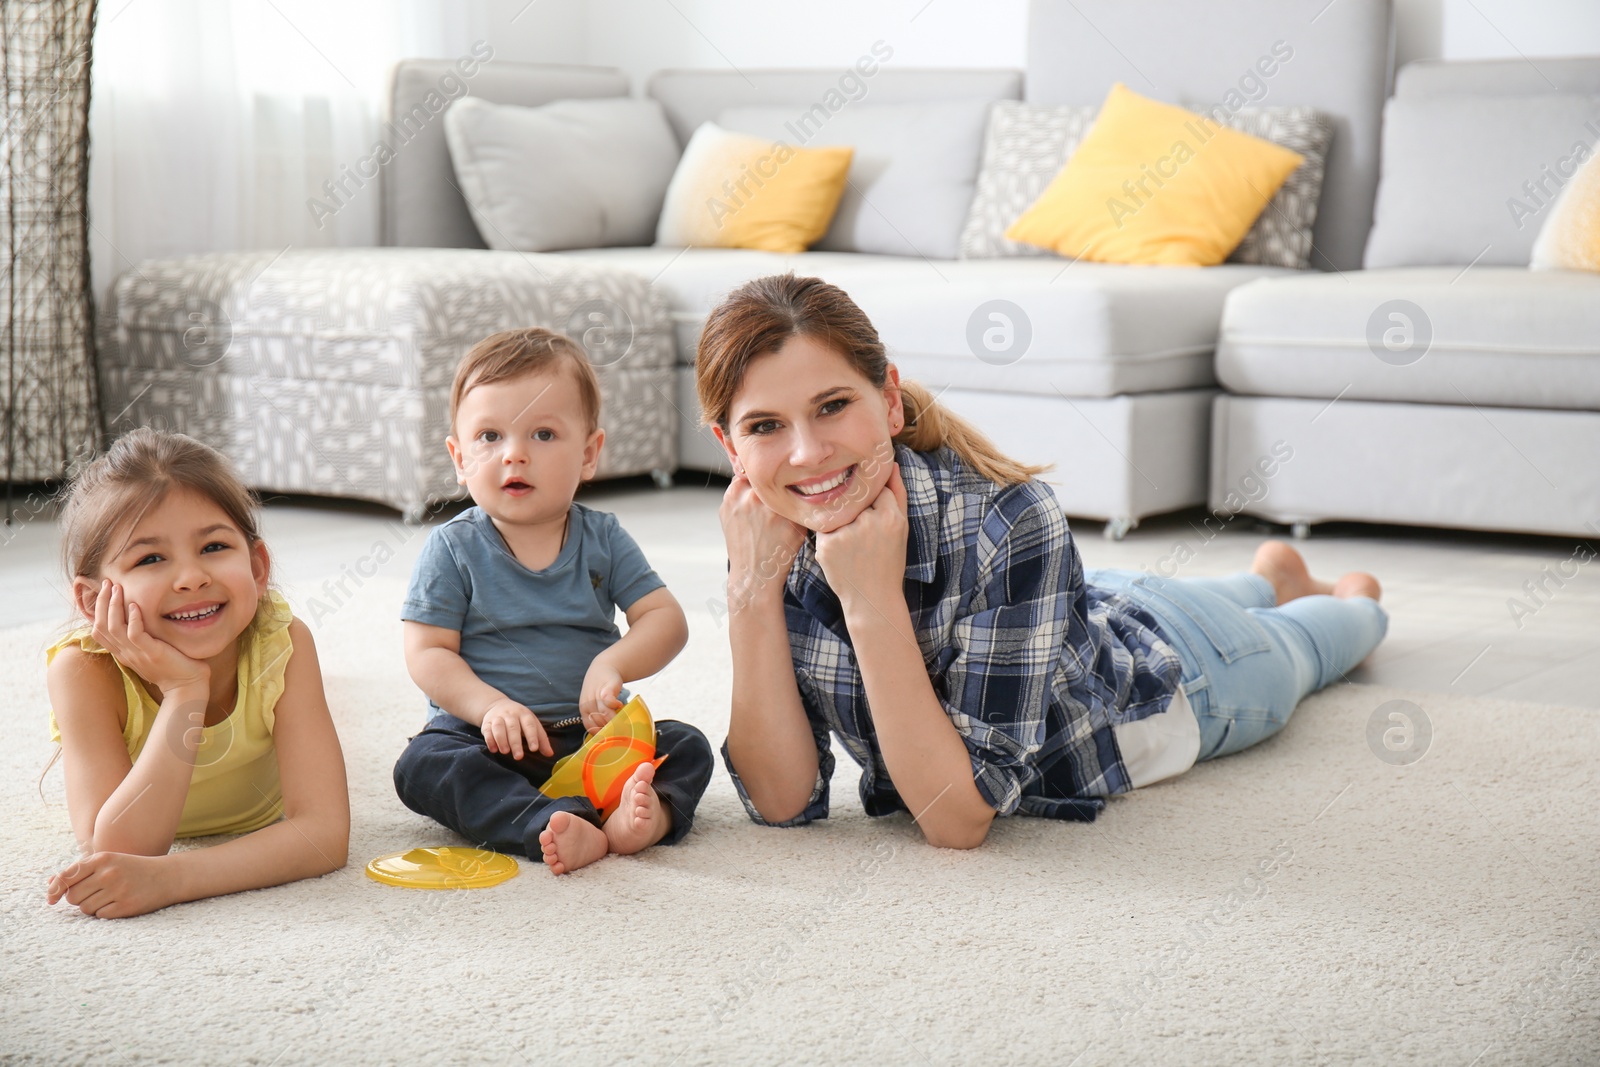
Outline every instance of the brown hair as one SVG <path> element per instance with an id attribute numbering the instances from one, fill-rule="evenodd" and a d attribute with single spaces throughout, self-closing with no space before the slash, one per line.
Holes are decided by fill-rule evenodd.
<path id="1" fill-rule="evenodd" d="M 189 490 L 212 501 L 243 534 L 252 550 L 259 541 L 259 499 L 240 479 L 226 458 L 209 446 L 184 434 L 140 427 L 118 438 L 107 451 L 88 464 L 65 491 L 59 520 L 61 562 L 69 581 L 78 577 L 99 578 L 115 537 L 124 530 L 131 530 L 149 510 L 159 506 L 175 488 Z M 263 595 L 249 624 L 239 637 L 241 642 L 249 640 L 265 619 L 268 598 Z M 73 590 L 73 630 L 83 625 L 77 593 Z M 62 753 L 59 746 L 39 778 L 41 796 L 43 779 Z"/>
<path id="2" fill-rule="evenodd" d="M 704 421 L 728 432 L 728 412 L 752 359 L 777 351 L 792 337 L 804 336 L 836 350 L 876 388 L 882 389 L 888 381 L 886 349 L 869 319 L 842 289 L 814 277 L 798 277 L 791 273 L 753 279 L 736 289 L 709 315 L 700 338 L 696 363 L 697 389 Z M 948 445 L 967 466 L 993 481 L 1004 485 L 1020 484 L 1051 468 L 1024 464 L 1001 453 L 979 429 L 939 404 L 922 384 L 903 378 L 899 381 L 907 424 L 892 440 L 915 451 L 931 451 Z"/>
<path id="3" fill-rule="evenodd" d="M 136 524 L 147 511 L 159 505 L 175 489 L 186 489 L 209 499 L 240 530 L 252 548 L 259 542 L 259 499 L 242 482 L 226 458 L 209 446 L 184 434 L 141 427 L 128 432 L 80 472 L 66 492 L 60 518 L 61 561 L 68 578 L 99 578 L 114 536 Z"/>
<path id="4" fill-rule="evenodd" d="M 450 425 L 454 434 L 456 416 L 462 399 L 474 387 L 512 380 L 531 374 L 548 372 L 562 365 L 570 367 L 579 390 L 590 433 L 598 428 L 601 404 L 600 388 L 588 355 L 579 344 L 566 336 L 544 328 L 535 327 L 497 332 L 476 343 L 461 360 L 453 382 L 450 400 Z"/>

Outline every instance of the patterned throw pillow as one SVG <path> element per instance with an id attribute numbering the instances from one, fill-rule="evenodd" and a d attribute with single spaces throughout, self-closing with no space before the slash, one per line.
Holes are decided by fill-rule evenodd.
<path id="1" fill-rule="evenodd" d="M 1097 116 L 1100 106 L 1049 106 L 997 101 L 991 112 L 973 201 L 961 239 L 962 259 L 1054 255 L 1049 250 L 1007 240 L 1003 232 L 1037 200 L 1068 160 Z M 1305 156 L 1305 162 L 1288 177 L 1227 262 L 1304 268 L 1309 265 L 1313 229 L 1333 126 L 1328 117 L 1310 107 L 1244 108 L 1228 117 L 1229 127 L 1273 142 Z"/>
<path id="2" fill-rule="evenodd" d="M 1238 131 L 1268 140 L 1301 154 L 1306 159 L 1285 181 L 1226 262 L 1287 267 L 1303 269 L 1310 265 L 1313 233 L 1325 171 L 1327 152 L 1334 130 L 1330 117 L 1307 106 L 1242 109 L 1230 117 L 1227 124 Z"/>
<path id="3" fill-rule="evenodd" d="M 961 237 L 960 256 L 965 259 L 1055 255 L 1050 250 L 1006 239 L 1003 232 L 1037 200 L 1068 160 L 1097 115 L 1100 106 L 1044 106 L 1001 100 L 990 111 L 973 199 Z"/>

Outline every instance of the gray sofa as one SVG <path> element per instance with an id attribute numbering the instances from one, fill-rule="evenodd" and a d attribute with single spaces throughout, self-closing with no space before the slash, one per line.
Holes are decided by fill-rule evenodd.
<path id="1" fill-rule="evenodd" d="M 608 248 L 560 252 L 559 259 L 636 274 L 665 297 L 676 333 L 677 466 L 727 473 L 721 450 L 699 424 L 691 370 L 700 323 L 724 293 L 750 277 L 789 270 L 819 275 L 845 288 L 872 317 L 902 372 L 925 383 L 951 408 L 972 418 L 1005 449 L 1029 461 L 1055 463 L 1054 488 L 1069 515 L 1107 520 L 1107 534 L 1118 538 L 1145 516 L 1203 503 L 1207 496 L 1211 406 L 1217 393 L 1212 354 L 1227 293 L 1250 281 L 1298 273 L 1281 268 L 1230 264 L 1200 269 L 1123 266 L 1045 258 L 950 259 L 963 219 L 959 216 L 903 226 L 907 255 L 866 255 L 832 231 L 815 250 L 793 255 L 726 249 Z M 1115 80 L 1159 98 L 1201 104 L 1222 98 L 1276 40 L 1292 40 L 1296 57 L 1274 75 L 1266 102 L 1316 106 L 1336 123 L 1314 236 L 1316 263 L 1326 269 L 1356 269 L 1371 220 L 1380 114 L 1390 75 L 1390 12 L 1387 0 L 1348 0 L 1308 24 L 1304 14 L 1268 0 L 1244 0 L 1202 12 L 1182 0 L 1130 7 L 1110 0 L 1033 0 L 1026 71 L 882 69 L 872 77 L 864 103 L 947 105 L 955 123 L 979 104 L 1019 98 L 1042 104 L 1098 104 Z M 443 133 L 425 129 L 383 173 L 384 240 L 398 246 L 482 248 L 484 244 L 453 174 Z M 661 103 L 682 143 L 700 123 L 758 106 L 790 107 L 799 115 L 839 83 L 840 70 L 661 71 L 644 90 Z M 490 64 L 473 84 L 472 93 L 493 103 L 535 104 L 562 97 L 623 95 L 628 87 L 615 71 Z M 975 312 L 997 298 L 1022 308 L 1033 339 L 1015 362 L 987 362 L 976 356 L 967 336 Z M 393 110 L 401 113 L 439 79 L 442 60 L 402 63 L 394 79 Z M 943 180 L 974 180 L 979 160 L 982 127 L 974 126 L 964 152 L 945 157 Z"/>
<path id="2" fill-rule="evenodd" d="M 1302 274 L 1285 268 L 1231 264 L 1193 269 L 1071 262 L 1052 257 L 956 260 L 961 213 L 931 211 L 888 227 L 904 239 L 899 255 L 867 253 L 838 222 L 814 251 L 793 255 L 722 249 L 604 248 L 536 254 L 486 250 L 454 175 L 441 122 L 416 108 L 449 68 L 445 61 L 409 60 L 396 68 L 391 101 L 394 118 L 415 117 L 403 147 L 381 172 L 382 249 L 228 254 L 142 264 L 117 283 L 118 306 L 103 322 L 106 409 L 127 423 L 167 421 L 225 446 L 259 488 L 381 499 L 418 518 L 430 503 L 460 495 L 442 448 L 448 375 L 463 349 L 488 330 L 526 323 L 569 329 L 593 320 L 631 337 L 627 357 L 602 367 L 609 449 L 602 476 L 684 468 L 727 471 L 719 448 L 699 426 L 691 370 L 700 322 L 725 292 L 748 278 L 785 269 L 819 275 L 844 287 L 874 319 L 896 363 L 1023 460 L 1056 464 L 1052 483 L 1068 515 L 1107 520 L 1107 535 L 1119 537 L 1144 517 L 1206 502 L 1211 483 L 1212 407 L 1218 396 L 1213 354 L 1229 293 Z M 1312 18 L 1276 0 L 1241 0 L 1201 9 L 1188 0 L 1128 5 L 1111 0 L 1033 0 L 1025 71 L 879 69 L 863 104 L 923 105 L 967 126 L 966 140 L 946 134 L 937 179 L 952 187 L 976 177 L 983 129 L 969 118 L 999 100 L 1096 106 L 1115 80 L 1153 97 L 1203 108 L 1252 79 L 1269 104 L 1313 105 L 1335 124 L 1314 234 L 1314 267 L 1347 274 L 1360 267 L 1376 189 L 1380 117 L 1390 78 L 1390 8 L 1387 0 L 1344 0 Z M 807 110 L 840 82 L 840 69 L 792 71 L 663 71 L 644 90 L 662 105 L 681 141 L 702 121 L 758 106 Z M 625 96 L 628 81 L 616 70 L 487 62 L 470 82 L 473 95 L 495 103 L 535 105 L 563 98 Z M 996 299 L 1018 308 L 1032 340 L 1014 359 L 980 359 L 969 336 Z M 1257 61 L 1279 41 L 1293 42 L 1294 57 L 1263 83 Z M 865 194 L 851 211 L 893 215 Z M 449 266 L 436 283 L 429 264 Z"/>
<path id="3" fill-rule="evenodd" d="M 1386 109 L 1379 192 L 1363 270 L 1258 281 L 1233 290 L 1226 301 L 1215 367 L 1226 392 L 1214 402 L 1210 505 L 1249 513 L 1292 525 L 1301 537 L 1320 520 L 1351 520 L 1584 536 L 1600 530 L 1600 274 L 1527 269 L 1532 245 L 1557 185 L 1550 167 L 1600 143 L 1600 57 L 1586 58 L 1408 64 Z"/>

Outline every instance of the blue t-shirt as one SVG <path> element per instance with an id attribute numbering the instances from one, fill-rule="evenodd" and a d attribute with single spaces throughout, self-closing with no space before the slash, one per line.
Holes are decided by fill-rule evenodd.
<path id="1" fill-rule="evenodd" d="M 577 715 L 582 681 L 594 657 L 620 639 L 614 610 L 626 610 L 643 596 L 665 585 L 613 515 L 572 503 L 566 540 L 553 564 L 542 570 L 531 570 L 516 558 L 488 515 L 475 506 L 431 530 L 415 565 L 402 610 L 402 619 L 460 631 L 460 655 L 482 681 L 531 709 L 543 722 L 552 723 Z M 443 712 L 430 698 L 430 718 Z"/>

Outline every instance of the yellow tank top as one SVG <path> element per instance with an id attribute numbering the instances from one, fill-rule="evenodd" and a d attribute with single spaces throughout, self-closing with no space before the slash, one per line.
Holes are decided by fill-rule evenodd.
<path id="1" fill-rule="evenodd" d="M 240 640 L 236 705 L 226 719 L 203 730 L 189 791 L 177 832 L 178 837 L 247 833 L 275 822 L 282 814 L 282 796 L 272 735 L 275 703 L 283 691 L 285 670 L 293 647 L 288 627 L 293 615 L 286 600 L 271 590 L 258 608 L 252 637 Z M 118 663 L 123 677 L 127 711 L 123 734 L 130 758 L 136 760 L 148 739 L 160 706 L 136 674 Z M 85 626 L 47 648 L 47 664 L 63 648 L 76 642 L 84 652 L 109 655 Z M 53 707 L 49 716 L 51 740 L 61 741 Z"/>

